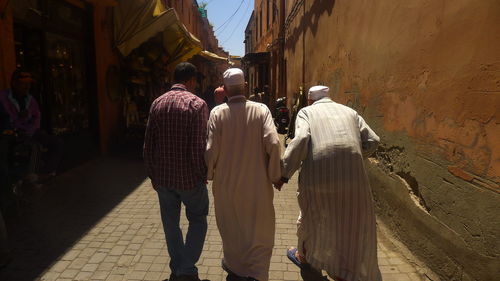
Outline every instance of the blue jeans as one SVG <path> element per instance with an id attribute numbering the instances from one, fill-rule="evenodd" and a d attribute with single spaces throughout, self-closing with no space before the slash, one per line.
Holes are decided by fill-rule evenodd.
<path id="1" fill-rule="evenodd" d="M 199 188 L 188 190 L 178 190 L 163 188 L 157 188 L 159 199 L 162 221 L 165 234 L 168 252 L 171 259 L 170 264 L 171 272 L 177 276 L 198 274 L 198 270 L 195 264 L 199 260 L 203 247 L 207 230 L 207 218 L 209 206 L 208 193 L 206 185 L 202 183 Z M 180 219 L 181 201 L 185 206 L 186 210 L 186 214 L 189 224 L 185 242 L 184 243 L 182 231 L 179 226 Z"/>

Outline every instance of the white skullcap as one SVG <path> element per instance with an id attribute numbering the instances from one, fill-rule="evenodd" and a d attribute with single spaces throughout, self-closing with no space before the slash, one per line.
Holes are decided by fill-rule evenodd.
<path id="1" fill-rule="evenodd" d="M 227 70 L 226 70 L 223 75 L 224 83 L 226 86 L 241 85 L 245 84 L 244 74 L 242 70 L 238 68 L 231 68 Z"/>
<path id="2" fill-rule="evenodd" d="M 314 86 L 309 89 L 308 95 L 308 99 L 313 100 L 315 101 L 325 97 L 329 97 L 329 88 L 325 86 L 317 85 L 319 86 Z"/>

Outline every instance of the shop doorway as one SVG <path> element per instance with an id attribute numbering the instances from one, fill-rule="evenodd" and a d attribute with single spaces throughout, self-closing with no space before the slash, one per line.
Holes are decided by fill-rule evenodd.
<path id="1" fill-rule="evenodd" d="M 20 0 L 14 10 L 14 35 L 16 47 L 16 61 L 17 67 L 25 69 L 33 73 L 37 81 L 32 90 L 33 95 L 39 103 L 42 114 L 42 129 L 63 139 L 65 143 L 65 155 L 61 169 L 68 169 L 94 157 L 98 154 L 98 134 L 97 101 L 94 78 L 95 68 L 93 54 L 93 44 L 91 33 L 91 20 L 88 9 L 74 6 L 64 1 L 46 0 L 31 1 L 27 0 Z"/>

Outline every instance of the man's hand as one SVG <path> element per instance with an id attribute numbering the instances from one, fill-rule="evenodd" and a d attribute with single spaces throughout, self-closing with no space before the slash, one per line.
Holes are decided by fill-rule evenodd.
<path id="1" fill-rule="evenodd" d="M 284 183 L 282 180 L 278 180 L 280 181 L 273 183 L 275 189 L 278 189 L 276 190 L 281 191 L 281 189 Z"/>

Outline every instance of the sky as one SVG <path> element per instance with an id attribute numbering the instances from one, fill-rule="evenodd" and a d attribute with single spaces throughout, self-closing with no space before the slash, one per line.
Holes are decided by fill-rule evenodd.
<path id="1" fill-rule="evenodd" d="M 206 8 L 209 22 L 214 26 L 215 35 L 219 41 L 219 45 L 221 46 L 232 55 L 243 56 L 244 54 L 244 32 L 254 7 L 254 0 L 199 0 L 198 3 L 207 2 L 208 4 Z"/>

